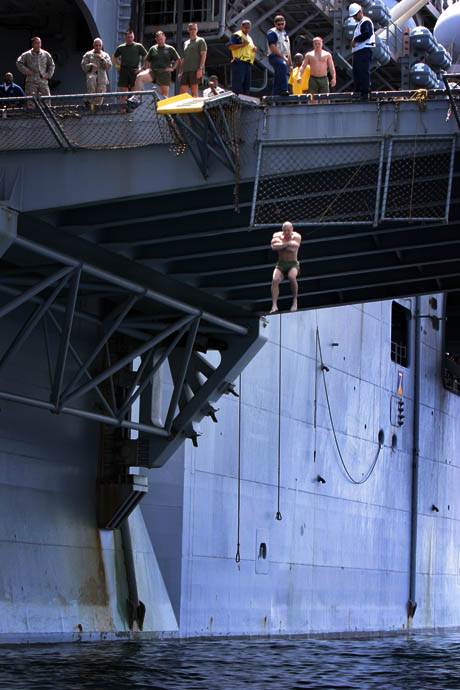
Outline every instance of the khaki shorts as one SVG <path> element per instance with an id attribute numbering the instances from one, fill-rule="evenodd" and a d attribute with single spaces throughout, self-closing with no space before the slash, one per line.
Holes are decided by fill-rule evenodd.
<path id="1" fill-rule="evenodd" d="M 188 71 L 183 73 L 181 80 L 181 85 L 185 85 L 190 86 L 194 85 L 199 84 L 201 83 L 201 79 L 198 79 L 196 75 L 197 71 L 197 70 L 193 71 Z"/>
<path id="2" fill-rule="evenodd" d="M 160 86 L 169 86 L 171 82 L 171 73 L 163 70 L 149 70 L 151 78 L 153 83 L 155 83 Z"/>

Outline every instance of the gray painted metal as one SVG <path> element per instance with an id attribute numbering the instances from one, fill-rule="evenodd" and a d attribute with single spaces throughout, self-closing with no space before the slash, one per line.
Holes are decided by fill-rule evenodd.
<path id="1" fill-rule="evenodd" d="M 166 442 L 161 448 L 161 457 L 150 460 L 163 464 L 185 436 L 195 436 L 194 424 L 207 414 L 215 414 L 209 400 L 218 397 L 230 388 L 229 372 L 234 369 L 234 377 L 247 360 L 246 352 L 256 353 L 265 340 L 247 317 L 246 324 L 240 324 L 196 308 L 191 304 L 167 294 L 167 282 L 164 283 L 164 293 L 151 289 L 147 283 L 136 282 L 119 272 L 114 273 L 101 266 L 63 253 L 54 248 L 18 236 L 12 251 L 19 248 L 28 252 L 28 269 L 31 275 L 49 274 L 42 279 L 31 278 L 36 283 L 28 287 L 29 277 L 25 274 L 25 292 L 3 285 L 2 290 L 16 296 L 1 307 L 0 318 L 28 305 L 31 300 L 39 301 L 33 317 L 27 317 L 0 361 L 0 369 L 5 367 L 25 344 L 39 323 L 48 318 L 58 332 L 59 342 L 54 367 L 50 367 L 49 400 L 8 390 L 0 390 L 0 398 L 60 413 L 69 414 L 123 428 L 164 437 Z M 131 419 L 130 409 L 152 383 L 153 376 L 166 357 L 173 358 L 174 350 L 182 352 L 179 346 L 182 336 L 187 338 L 164 426 L 159 428 L 149 416 L 146 423 L 139 424 Z M 87 299 L 101 294 L 110 295 L 115 304 L 104 320 L 98 322 L 102 332 L 96 336 L 86 357 L 80 357 L 71 340 L 75 320 L 81 317 L 81 312 L 76 310 L 77 299 Z M 199 370 L 205 374 L 206 384 L 189 383 L 192 351 L 203 346 L 198 344 L 200 322 L 205 322 L 208 330 L 216 327 L 221 346 L 229 352 L 223 355 L 221 365 Z M 137 357 L 143 357 L 143 363 L 122 400 L 114 400 L 114 377 L 131 365 Z M 132 336 L 125 352 L 111 365 L 108 348 L 111 338 L 118 332 L 124 332 Z M 93 412 L 88 394 L 97 393 L 108 415 Z M 51 310 L 61 293 L 66 293 L 61 303 L 64 319 L 60 326 Z M 139 318 L 143 313 L 145 322 L 138 328 L 126 327 L 128 317 Z M 103 395 L 100 385 L 108 381 L 112 396 Z M 154 363 L 157 346 L 165 347 L 165 352 Z M 85 281 L 88 275 L 97 280 L 93 285 Z M 68 406 L 75 400 L 79 400 L 79 408 Z M 50 361 L 49 343 L 46 336 L 46 352 Z M 74 361 L 68 362 L 69 352 L 78 365 L 75 371 Z M 36 267 L 29 262 L 31 254 L 35 256 Z M 52 290 L 45 298 L 38 297 L 48 289 Z M 165 310 L 159 322 L 159 305 Z M 14 283 L 20 286 L 21 278 L 14 277 Z M 84 375 L 89 379 L 86 383 L 79 383 Z M 105 364 L 99 357 L 106 351 Z M 52 260 L 52 264 L 43 264 L 43 260 Z M 118 289 L 113 294 L 112 285 Z M 184 394 L 185 386 L 190 393 Z"/>
<path id="2" fill-rule="evenodd" d="M 0 257 L 8 250 L 14 241 L 17 233 L 17 212 L 0 205 Z"/>

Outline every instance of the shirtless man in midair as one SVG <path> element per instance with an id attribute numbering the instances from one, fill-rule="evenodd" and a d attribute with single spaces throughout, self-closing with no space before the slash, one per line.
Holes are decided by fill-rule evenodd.
<path id="1" fill-rule="evenodd" d="M 278 260 L 273 273 L 271 293 L 272 295 L 272 306 L 269 314 L 275 314 L 278 310 L 277 304 L 279 293 L 279 284 L 286 276 L 290 282 L 293 299 L 292 305 L 290 311 L 293 312 L 297 311 L 297 298 L 298 290 L 297 277 L 300 273 L 300 266 L 298 260 L 298 251 L 301 241 L 301 235 L 295 231 L 291 222 L 287 221 L 282 224 L 282 230 L 274 233 L 271 242 L 271 248 L 278 253 Z"/>
<path id="2" fill-rule="evenodd" d="M 301 81 L 303 73 L 308 65 L 310 66 L 310 78 L 308 92 L 313 94 L 324 93 L 329 93 L 330 87 L 336 86 L 336 75 L 335 68 L 331 53 L 323 48 L 323 40 L 318 36 L 313 39 L 313 50 L 307 53 L 304 58 L 298 77 L 298 82 Z M 329 86 L 328 71 L 331 77 L 330 85 Z"/>

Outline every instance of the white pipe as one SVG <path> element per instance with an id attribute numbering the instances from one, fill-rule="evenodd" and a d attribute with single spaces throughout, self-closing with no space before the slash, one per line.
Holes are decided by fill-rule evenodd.
<path id="1" fill-rule="evenodd" d="M 394 20 L 395 25 L 401 28 L 408 20 L 412 18 L 414 14 L 427 4 L 427 0 L 418 0 L 418 2 L 414 4 L 411 8 L 401 15 L 398 19 Z"/>
<path id="2" fill-rule="evenodd" d="M 386 41 L 391 43 L 391 39 L 395 36 L 395 27 L 401 29 L 406 22 L 417 12 L 423 7 L 428 4 L 429 0 L 406 0 L 402 0 L 390 11 L 392 24 L 377 31 L 375 34 L 383 38 L 383 34 L 387 33 Z"/>
<path id="3" fill-rule="evenodd" d="M 391 20 L 395 23 L 400 27 L 402 25 L 399 20 L 405 17 L 403 23 L 409 19 L 420 9 L 427 4 L 428 4 L 429 0 L 407 0 L 402 0 L 390 10 Z"/>

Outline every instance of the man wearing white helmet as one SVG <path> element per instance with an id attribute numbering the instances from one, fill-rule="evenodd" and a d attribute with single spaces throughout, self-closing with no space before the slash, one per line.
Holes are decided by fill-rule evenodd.
<path id="1" fill-rule="evenodd" d="M 349 7 L 349 16 L 356 22 L 356 26 L 351 44 L 353 56 L 353 72 L 355 92 L 359 93 L 362 101 L 368 101 L 370 89 L 370 68 L 372 57 L 372 49 L 375 45 L 375 37 L 373 23 L 368 17 L 365 17 L 361 6 L 356 3 L 352 3 Z"/>

